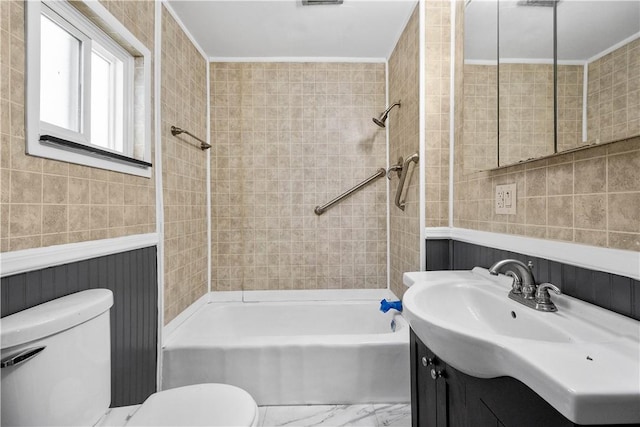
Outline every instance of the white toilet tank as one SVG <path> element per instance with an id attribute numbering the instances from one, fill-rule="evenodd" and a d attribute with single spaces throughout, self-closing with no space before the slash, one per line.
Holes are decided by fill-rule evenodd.
<path id="1" fill-rule="evenodd" d="M 65 296 L 0 319 L 1 413 L 2 426 L 94 425 L 110 406 L 110 352 L 109 309 L 113 303 L 112 291 L 105 289 L 93 289 Z"/>

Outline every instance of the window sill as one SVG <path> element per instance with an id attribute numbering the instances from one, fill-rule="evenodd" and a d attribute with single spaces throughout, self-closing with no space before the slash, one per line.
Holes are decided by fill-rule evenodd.
<path id="1" fill-rule="evenodd" d="M 140 160 L 106 150 L 101 149 L 97 147 L 77 143 L 60 138 L 49 135 L 42 135 L 40 138 L 40 143 L 48 145 L 57 146 L 61 148 L 85 153 L 89 155 L 110 160 L 141 167 L 152 167 L 151 163 Z"/>
<path id="2" fill-rule="evenodd" d="M 120 154 L 98 148 L 77 143 L 49 135 L 41 135 L 38 140 L 33 143 L 27 145 L 27 154 L 40 157 L 97 168 L 133 175 L 150 178 L 152 169 L 152 164 L 145 161 L 136 159 Z"/>

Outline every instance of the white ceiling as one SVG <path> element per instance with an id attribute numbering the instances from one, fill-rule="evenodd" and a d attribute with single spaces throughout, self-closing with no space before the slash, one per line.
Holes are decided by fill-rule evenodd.
<path id="1" fill-rule="evenodd" d="M 558 51 L 558 59 L 568 61 L 584 61 L 629 37 L 640 32 L 640 0 L 561 0 L 557 5 Z M 525 6 L 518 5 L 516 0 L 500 0 L 500 57 L 514 59 L 553 59 L 553 8 Z M 473 0 L 465 9 L 465 59 L 480 60 L 496 60 L 496 38 L 497 4 L 496 0 Z"/>
<path id="2" fill-rule="evenodd" d="M 417 0 L 344 0 L 343 5 L 325 5 L 303 6 L 300 0 L 169 0 L 169 4 L 209 58 L 307 58 L 388 59 L 416 4 Z"/>

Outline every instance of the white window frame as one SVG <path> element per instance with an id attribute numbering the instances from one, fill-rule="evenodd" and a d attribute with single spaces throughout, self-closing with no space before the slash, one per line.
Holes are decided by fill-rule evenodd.
<path id="1" fill-rule="evenodd" d="M 122 122 L 120 126 L 110 123 L 109 129 L 118 131 L 118 127 L 122 126 L 123 138 L 123 149 L 121 152 L 130 157 L 133 157 L 134 148 L 133 145 L 133 126 L 134 120 L 132 108 L 133 104 L 134 61 L 131 55 L 111 40 L 107 41 L 114 46 L 106 47 L 102 45 L 106 44 L 102 40 L 98 40 L 92 46 L 92 55 L 93 51 L 108 62 L 112 63 L 116 60 L 123 62 L 123 68 L 122 91 L 118 91 L 116 87 L 116 76 L 112 66 L 110 69 L 110 86 L 113 90 L 109 99 L 110 118 L 112 122 L 116 116 L 115 111 L 115 100 L 121 96 L 123 105 Z M 109 135 L 109 141 L 110 149 L 116 152 L 120 152 L 114 148 L 114 135 Z"/>
<path id="2" fill-rule="evenodd" d="M 145 177 L 151 177 L 151 52 L 132 33 L 103 6 L 96 0 L 82 0 L 82 6 L 100 25 L 96 24 L 66 0 L 51 1 L 26 1 L 26 72 L 26 152 L 30 155 L 73 163 Z M 122 126 L 124 130 L 123 153 L 103 147 L 90 145 L 90 95 L 89 70 L 83 70 L 84 95 L 81 100 L 82 116 L 80 133 L 40 121 L 40 21 L 43 10 L 49 18 L 49 9 L 77 30 L 71 34 L 83 33 L 100 45 L 96 52 L 104 53 L 102 49 L 123 62 L 124 73 L 131 73 L 124 80 L 124 113 Z M 141 58 L 143 65 L 142 81 L 134 81 L 136 74 L 134 61 Z M 41 135 L 49 135 L 64 140 L 67 144 L 41 140 Z M 91 43 L 83 43 L 83 55 L 92 55 Z M 142 152 L 142 158 L 134 158 L 134 144 L 137 152 Z M 103 32 L 117 34 L 118 42 Z M 142 100 L 133 94 L 136 89 L 141 91 Z M 69 30 L 68 25 L 61 25 L 65 30 Z M 134 106 L 134 99 L 141 104 Z"/>
<path id="3" fill-rule="evenodd" d="M 54 11 L 45 7 L 41 11 L 50 20 L 81 42 L 80 57 L 81 66 L 79 70 L 80 84 L 82 88 L 86 88 L 88 83 L 88 76 L 91 72 L 89 63 L 83 59 L 92 53 L 90 47 L 91 41 L 90 37 L 76 27 L 66 21 L 58 14 Z M 89 144 L 90 136 L 84 129 L 86 127 L 85 122 L 90 119 L 90 113 L 85 104 L 87 96 L 90 96 L 90 91 L 81 90 L 79 110 L 81 111 L 78 126 L 79 124 L 80 130 L 76 131 L 58 126 L 44 121 L 40 122 L 41 133 L 55 135 L 65 139 L 84 144 Z M 38 113 L 40 110 L 40 102 L 38 102 Z M 82 92 L 86 93 L 83 98 Z M 39 55 L 40 49 L 37 50 Z M 39 79 L 38 84 L 41 84 Z"/>

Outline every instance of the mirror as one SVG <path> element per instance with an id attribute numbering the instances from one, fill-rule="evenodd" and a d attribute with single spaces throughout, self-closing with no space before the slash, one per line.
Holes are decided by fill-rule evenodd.
<path id="1" fill-rule="evenodd" d="M 640 134 L 640 0 L 609 0 L 605 1 L 573 0 L 558 2 L 557 8 L 558 90 L 558 152 L 574 149 L 580 146 L 610 142 L 635 136 Z"/>
<path id="2" fill-rule="evenodd" d="M 554 95 L 553 0 L 473 0 L 466 3 L 464 18 L 464 88 L 463 131 L 462 139 L 465 173 L 491 169 L 554 153 Z"/>
<path id="3" fill-rule="evenodd" d="M 499 103 L 498 122 L 499 129 L 498 148 L 498 166 L 508 165 L 554 153 L 554 66 L 553 23 L 554 1 L 538 0 L 499 0 L 498 5 L 499 20 L 498 61 Z"/>
<path id="4" fill-rule="evenodd" d="M 512 164 L 590 145 L 610 142 L 640 135 L 640 1 L 633 0 L 474 0 L 467 1 L 464 17 L 464 83 L 463 134 L 464 172 L 468 173 Z M 553 3 L 556 7 L 557 78 L 553 73 Z M 554 82 L 557 86 L 556 112 L 554 121 Z M 487 87 L 500 82 L 496 88 Z"/>
<path id="5" fill-rule="evenodd" d="M 465 4 L 464 19 L 463 108 L 462 152 L 465 173 L 491 169 L 498 166 L 497 146 L 498 136 L 497 132 L 498 126 L 497 82 L 498 72 L 498 4 L 496 0 L 472 0 Z"/>

